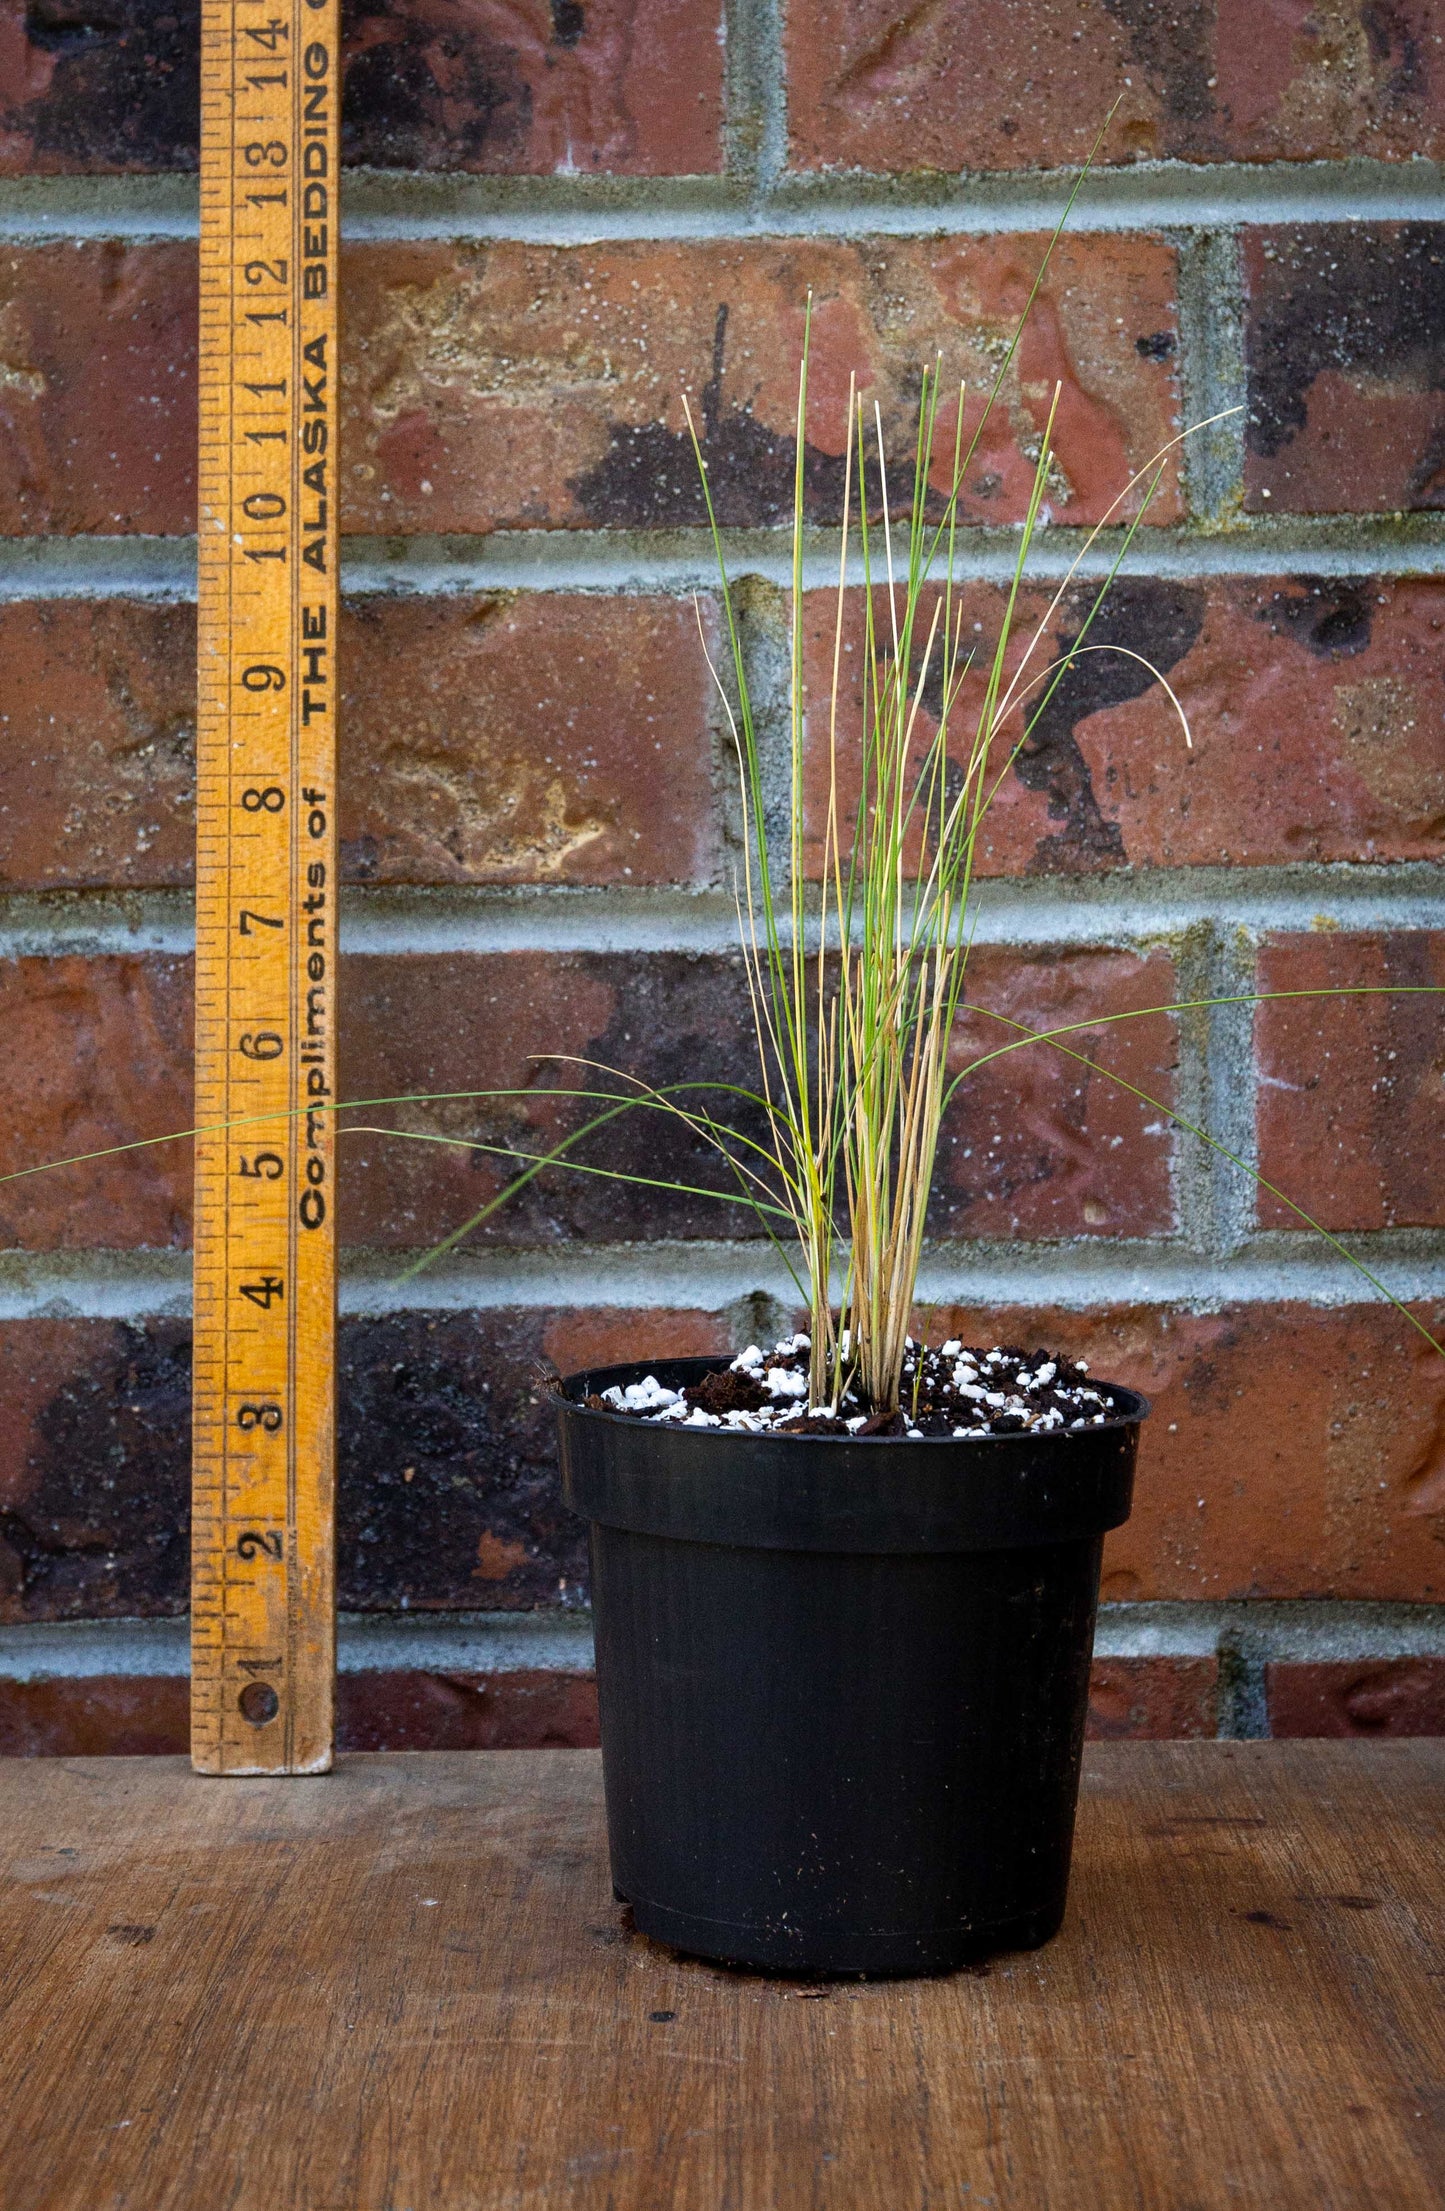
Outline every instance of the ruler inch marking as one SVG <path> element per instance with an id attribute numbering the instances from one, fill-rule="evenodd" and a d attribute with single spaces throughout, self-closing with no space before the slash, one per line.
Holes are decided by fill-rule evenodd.
<path id="1" fill-rule="evenodd" d="M 279 1120 L 196 1141 L 196 1347 L 193 1389 L 192 1760 L 206 1774 L 308 1773 L 330 1767 L 333 1735 L 335 1258 L 333 1125 L 336 967 L 337 265 L 340 64 L 337 0 L 203 0 L 196 1051 L 198 1120 L 205 1127 L 274 1112 Z"/>

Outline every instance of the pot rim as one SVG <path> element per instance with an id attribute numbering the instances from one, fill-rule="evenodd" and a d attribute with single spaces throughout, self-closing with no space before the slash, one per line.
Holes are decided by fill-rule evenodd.
<path id="1" fill-rule="evenodd" d="M 558 1380 L 557 1393 L 577 1416 L 635 1433 L 640 1430 L 699 1439 L 713 1437 L 762 1445 L 802 1443 L 814 1446 L 906 1448 L 913 1452 L 930 1446 L 958 1451 L 964 1444 L 976 1449 L 1053 1441 L 1070 1442 L 1137 1424 L 1152 1414 L 1151 1400 L 1124 1385 L 1091 1377 L 1091 1381 L 1124 1405 L 1083 1429 L 1064 1428 L 967 1437 L 803 1434 L 721 1427 L 707 1428 L 643 1420 L 635 1414 L 586 1405 L 585 1396 L 628 1381 L 635 1382 L 650 1374 L 670 1388 L 661 1370 L 683 1374 L 683 1380 L 701 1379 L 706 1373 L 729 1370 L 734 1355 L 722 1354 L 624 1362 L 579 1370 Z"/>
<path id="2" fill-rule="evenodd" d="M 675 1386 L 730 1363 L 716 1358 L 636 1363 L 585 1371 L 570 1378 L 571 1393 L 556 1399 L 564 1501 L 584 1518 L 637 1534 L 758 1549 L 871 1553 L 994 1550 L 1096 1538 L 1128 1517 L 1143 1400 L 1120 1389 L 1121 1408 L 1101 1424 L 976 1438 L 897 1438 L 795 1435 L 661 1423 L 588 1408 L 575 1394 L 586 1384 L 653 1373 Z"/>

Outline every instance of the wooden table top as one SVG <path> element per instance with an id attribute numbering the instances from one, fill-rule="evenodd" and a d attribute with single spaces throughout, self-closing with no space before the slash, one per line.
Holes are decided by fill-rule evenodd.
<path id="1" fill-rule="evenodd" d="M 631 1932 L 606 1874 L 597 1755 L 573 1751 L 354 1756 L 321 1780 L 201 1780 L 176 1758 L 0 1761 L 0 2199 L 5 2211 L 547 2211 L 764 2211 L 864 2205 L 871 2211 L 1255 2211 L 1407 2211 L 1445 2204 L 1445 1742 L 1102 1744 L 1089 1749 L 1070 1917 L 1052 1946 L 937 1982 L 810 1985 L 751 1977 L 680 1959 Z"/>

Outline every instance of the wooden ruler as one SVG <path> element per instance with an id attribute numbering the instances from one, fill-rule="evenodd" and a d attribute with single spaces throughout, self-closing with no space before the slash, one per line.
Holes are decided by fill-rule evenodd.
<path id="1" fill-rule="evenodd" d="M 196 1123 L 232 1125 L 196 1143 L 191 1758 L 204 1773 L 317 1773 L 331 1765 L 334 1641 L 334 1048 L 336 1013 L 337 250 L 340 68 L 337 0 L 203 0 L 202 69 Z"/>

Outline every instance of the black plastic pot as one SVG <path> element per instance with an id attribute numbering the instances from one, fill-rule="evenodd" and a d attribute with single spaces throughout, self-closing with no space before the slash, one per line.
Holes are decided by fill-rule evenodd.
<path id="1" fill-rule="evenodd" d="M 992 1950 L 1035 1947 L 1057 1931 L 1065 1905 L 1103 1535 L 1128 1517 L 1142 1397 L 1113 1388 L 1119 1411 L 1098 1429 L 973 1440 L 779 1438 L 650 1424 L 585 1407 L 586 1395 L 651 1374 L 676 1389 L 727 1362 L 711 1358 L 619 1366 L 569 1378 L 559 1408 L 564 1495 L 591 1524 L 593 1602 L 612 1879 L 644 1933 L 691 1953 L 768 1969 L 814 1974 L 939 1973 Z"/>

